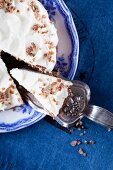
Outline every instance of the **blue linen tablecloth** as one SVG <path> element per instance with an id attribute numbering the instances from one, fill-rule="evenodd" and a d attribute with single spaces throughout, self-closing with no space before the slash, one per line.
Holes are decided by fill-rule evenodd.
<path id="1" fill-rule="evenodd" d="M 21 130 L 17 132 L 5 134 L 0 134 L 0 170 L 113 170 L 113 131 L 109 132 L 103 127 L 84 119 L 84 123 L 88 128 L 84 136 L 79 136 L 79 131 L 76 130 L 72 135 L 65 133 L 43 120 L 36 124 L 25 129 Z M 80 53 L 79 64 L 75 79 L 78 79 L 88 83 L 91 88 L 92 94 L 91 103 L 102 106 L 108 109 L 113 112 L 113 0 L 97 0 L 99 1 L 91 0 L 65 0 L 73 15 L 74 19 L 78 32 L 80 40 Z M 80 139 L 83 141 L 86 139 L 92 139 L 96 141 L 96 145 L 81 145 L 87 153 L 87 157 L 83 157 L 78 154 L 78 146 L 74 148 L 70 146 L 70 142 L 75 139 Z"/>

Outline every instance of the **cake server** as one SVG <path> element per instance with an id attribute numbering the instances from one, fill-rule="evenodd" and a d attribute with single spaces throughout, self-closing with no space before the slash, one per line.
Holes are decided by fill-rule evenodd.
<path id="1" fill-rule="evenodd" d="M 113 128 L 113 114 L 107 110 L 103 108 L 98 106 L 92 105 L 89 104 L 90 100 L 90 98 L 91 94 L 90 89 L 88 85 L 80 81 L 72 81 L 73 83 L 72 91 L 74 95 L 75 99 L 75 103 L 74 107 L 75 107 L 74 113 L 69 110 L 65 114 L 65 111 L 62 111 L 62 112 L 58 114 L 58 116 L 54 118 L 60 125 L 67 128 L 72 127 L 74 126 L 77 121 L 78 120 L 84 118 L 82 117 L 86 117 L 94 122 L 98 123 L 99 124 L 107 127 L 108 128 Z M 40 104 L 31 93 L 27 92 L 24 92 L 25 100 L 36 110 L 43 109 L 43 108 Z M 70 107 L 69 105 L 68 107 Z"/>
<path id="2" fill-rule="evenodd" d="M 98 123 L 99 124 L 107 127 L 108 128 L 113 128 L 113 113 L 112 113 L 107 110 L 103 108 L 98 106 L 92 105 L 89 104 L 90 100 L 90 98 L 91 94 L 90 89 L 88 85 L 82 82 L 78 81 L 72 81 L 74 85 L 73 92 L 76 97 L 78 100 L 78 104 L 80 107 L 80 108 L 75 116 L 72 116 L 70 112 L 68 116 L 67 116 L 60 114 L 56 117 L 56 121 L 61 125 L 65 127 L 69 127 L 74 125 L 77 120 L 82 118 L 85 117 L 86 117 L 94 122 Z"/>

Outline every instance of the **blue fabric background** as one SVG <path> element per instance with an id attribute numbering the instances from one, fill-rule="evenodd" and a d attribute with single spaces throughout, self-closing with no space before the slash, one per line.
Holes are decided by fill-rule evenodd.
<path id="1" fill-rule="evenodd" d="M 0 170 L 113 170 L 113 132 L 109 132 L 103 127 L 84 119 L 84 123 L 88 128 L 86 135 L 82 137 L 79 137 L 79 133 L 77 130 L 71 135 L 67 134 L 46 122 L 47 121 L 43 120 L 36 124 L 32 126 L 14 133 L 4 134 L 0 134 Z M 80 53 L 79 64 L 77 72 L 75 78 L 83 81 L 89 84 L 91 88 L 92 92 L 92 96 L 91 103 L 102 106 L 108 109 L 113 112 L 113 0 L 97 0 L 99 1 L 91 0 L 65 0 L 73 15 L 74 19 L 78 32 L 80 40 Z M 88 155 L 87 157 L 83 157 L 77 153 L 78 147 L 74 148 L 70 146 L 70 142 L 76 138 L 80 138 L 81 140 L 90 139 L 94 139 L 96 142 L 96 144 L 92 146 L 88 146 L 82 147 L 87 151 Z"/>

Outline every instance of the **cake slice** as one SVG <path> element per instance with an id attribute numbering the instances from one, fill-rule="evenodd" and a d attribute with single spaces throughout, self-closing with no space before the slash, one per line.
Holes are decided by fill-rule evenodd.
<path id="1" fill-rule="evenodd" d="M 65 100 L 68 98 L 69 94 L 69 90 L 72 85 L 72 83 L 55 77 L 43 74 L 30 71 L 26 70 L 19 69 L 15 68 L 17 69 L 12 69 L 11 72 L 12 77 L 17 80 L 19 84 L 25 88 L 25 89 L 31 93 L 32 93 L 39 103 L 40 103 L 50 116 L 55 117 L 58 115 L 60 110 L 64 104 Z"/>
<path id="2" fill-rule="evenodd" d="M 22 105 L 23 103 L 22 99 L 12 79 L 9 74 L 8 75 L 7 69 L 3 61 L 2 60 L 1 58 L 0 60 L 0 111 L 3 111 L 7 109 L 14 108 L 14 107 Z"/>
<path id="3" fill-rule="evenodd" d="M 36 0 L 1 0 L 0 3 L 0 24 L 0 37 L 0 49 L 5 52 L 15 57 L 18 59 L 23 61 L 34 68 L 51 72 L 53 69 L 56 63 L 56 47 L 58 43 L 57 31 L 54 25 L 50 20 L 48 16 L 48 14 L 46 10 L 40 2 Z"/>

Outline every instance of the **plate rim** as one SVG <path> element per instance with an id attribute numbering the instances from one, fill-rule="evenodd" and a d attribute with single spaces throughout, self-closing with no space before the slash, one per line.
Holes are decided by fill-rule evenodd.
<path id="1" fill-rule="evenodd" d="M 71 13 L 69 9 L 64 1 L 65 0 L 56 0 L 57 4 L 58 6 L 59 4 L 59 8 L 62 13 L 63 13 L 63 17 L 65 18 L 65 25 L 69 33 L 69 36 L 71 33 L 70 40 L 71 38 L 71 42 L 73 42 L 72 48 L 72 52 L 70 57 L 72 58 L 70 58 L 71 62 L 71 66 L 70 67 L 71 69 L 69 73 L 67 78 L 71 80 L 73 80 L 77 69 L 79 56 L 79 39 L 76 27 Z M 73 64 L 72 61 L 75 61 Z M 67 24 L 69 23 L 71 22 L 71 24 Z M 77 52 L 76 50 L 77 48 Z"/>

